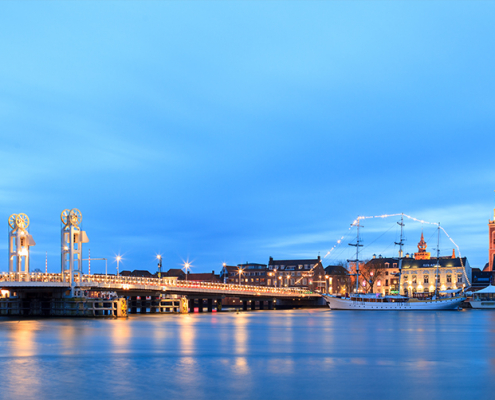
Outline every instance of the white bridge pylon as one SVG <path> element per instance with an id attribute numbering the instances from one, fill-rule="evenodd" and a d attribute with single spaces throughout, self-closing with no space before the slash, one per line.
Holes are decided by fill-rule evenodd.
<path id="1" fill-rule="evenodd" d="M 27 215 L 23 213 L 18 214 L 13 214 L 8 218 L 9 234 L 9 272 L 24 275 L 26 279 L 29 279 L 29 266 L 30 262 L 29 251 L 30 247 L 36 244 L 32 236 L 28 233 L 29 219 Z"/>
<path id="2" fill-rule="evenodd" d="M 71 210 L 66 209 L 61 214 L 61 220 L 63 224 L 61 232 L 61 265 L 62 281 L 66 282 L 70 282 L 72 288 L 75 286 L 76 277 L 78 278 L 77 281 L 81 282 L 83 273 L 82 268 L 82 244 L 89 242 L 86 232 L 81 230 L 80 226 L 82 219 L 82 215 L 80 211 L 75 208 Z"/>

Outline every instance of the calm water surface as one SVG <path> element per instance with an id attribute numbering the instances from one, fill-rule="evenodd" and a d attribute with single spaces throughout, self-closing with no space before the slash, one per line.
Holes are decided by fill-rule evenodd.
<path id="1" fill-rule="evenodd" d="M 318 310 L 268 311 L 236 313 L 137 316 L 124 320 L 61 319 L 16 320 L 0 318 L 0 398 L 75 399 L 110 398 L 133 399 L 290 399 L 328 398 L 337 399 L 492 399 L 495 395 L 495 312 L 485 311 L 441 312 L 382 312 L 337 311 Z"/>

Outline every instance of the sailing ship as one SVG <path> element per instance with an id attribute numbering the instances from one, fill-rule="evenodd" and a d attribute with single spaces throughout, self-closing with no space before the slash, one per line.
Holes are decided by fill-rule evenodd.
<path id="1" fill-rule="evenodd" d="M 461 289 L 456 290 L 438 291 L 438 280 L 435 279 L 436 286 L 434 294 L 430 298 L 422 299 L 412 298 L 408 296 L 396 295 L 383 295 L 380 293 L 359 293 L 359 250 L 362 246 L 360 236 L 360 218 L 358 217 L 356 225 L 357 229 L 357 235 L 356 244 L 350 243 L 350 245 L 356 247 L 356 258 L 353 260 L 348 260 L 356 265 L 356 283 L 356 292 L 347 297 L 327 294 L 322 295 L 331 310 L 362 310 L 391 311 L 398 310 L 402 311 L 423 310 L 457 310 L 462 302 L 466 300 L 466 297 Z M 401 226 L 400 241 L 394 243 L 399 246 L 398 279 L 400 288 L 400 282 L 402 267 L 403 227 L 405 226 L 402 214 L 401 221 L 397 223 Z M 438 225 L 437 266 L 437 276 L 439 265 L 439 253 L 440 223 Z"/>

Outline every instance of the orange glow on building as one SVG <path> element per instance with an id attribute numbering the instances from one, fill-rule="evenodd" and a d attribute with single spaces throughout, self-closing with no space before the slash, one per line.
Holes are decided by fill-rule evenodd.
<path id="1" fill-rule="evenodd" d="M 426 252 L 427 244 L 424 239 L 423 232 L 421 234 L 421 239 L 417 246 L 418 248 L 418 252 L 414 254 L 414 258 L 417 260 L 428 260 L 432 257 L 431 256 L 430 252 Z"/>

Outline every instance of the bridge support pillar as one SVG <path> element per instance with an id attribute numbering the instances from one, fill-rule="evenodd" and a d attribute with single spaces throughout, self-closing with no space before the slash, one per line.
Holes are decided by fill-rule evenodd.
<path id="1" fill-rule="evenodd" d="M 268 308 L 269 310 L 273 310 L 274 309 L 273 300 L 268 300 Z"/>
<path id="2" fill-rule="evenodd" d="M 209 298 L 208 300 L 207 298 L 207 306 L 208 312 L 212 312 L 213 310 L 213 299 Z"/>
<path id="3" fill-rule="evenodd" d="M 264 309 L 264 301 L 261 301 L 260 299 L 259 304 L 259 309 L 262 310 Z"/>
<path id="4" fill-rule="evenodd" d="M 243 302 L 243 310 L 246 311 L 247 311 L 248 307 L 248 301 L 246 300 L 241 301 Z"/>
<path id="5" fill-rule="evenodd" d="M 145 314 L 147 311 L 147 304 L 146 297 L 141 297 L 140 306 L 140 312 L 141 314 Z"/>
<path id="6" fill-rule="evenodd" d="M 216 307 L 217 311 L 221 311 L 222 309 L 222 299 L 217 299 L 216 302 Z"/>
<path id="7" fill-rule="evenodd" d="M 150 313 L 155 313 L 159 311 L 159 297 L 153 296 L 151 297 L 150 308 Z"/>
<path id="8" fill-rule="evenodd" d="M 180 313 L 188 314 L 188 299 L 185 297 L 181 297 L 180 300 Z"/>
<path id="9" fill-rule="evenodd" d="M 191 299 L 193 298 L 189 299 L 189 312 L 194 312 L 195 300 L 196 299 Z"/>
<path id="10" fill-rule="evenodd" d="M 251 310 L 255 310 L 256 308 L 256 302 L 255 300 L 251 300 Z"/>
<path id="11" fill-rule="evenodd" d="M 136 314 L 137 312 L 137 298 L 136 296 L 132 296 L 130 299 L 130 313 L 132 314 Z"/>
<path id="12" fill-rule="evenodd" d="M 203 299 L 199 298 L 201 299 L 198 299 L 198 312 L 201 312 L 202 314 L 203 310 L 204 303 Z"/>

